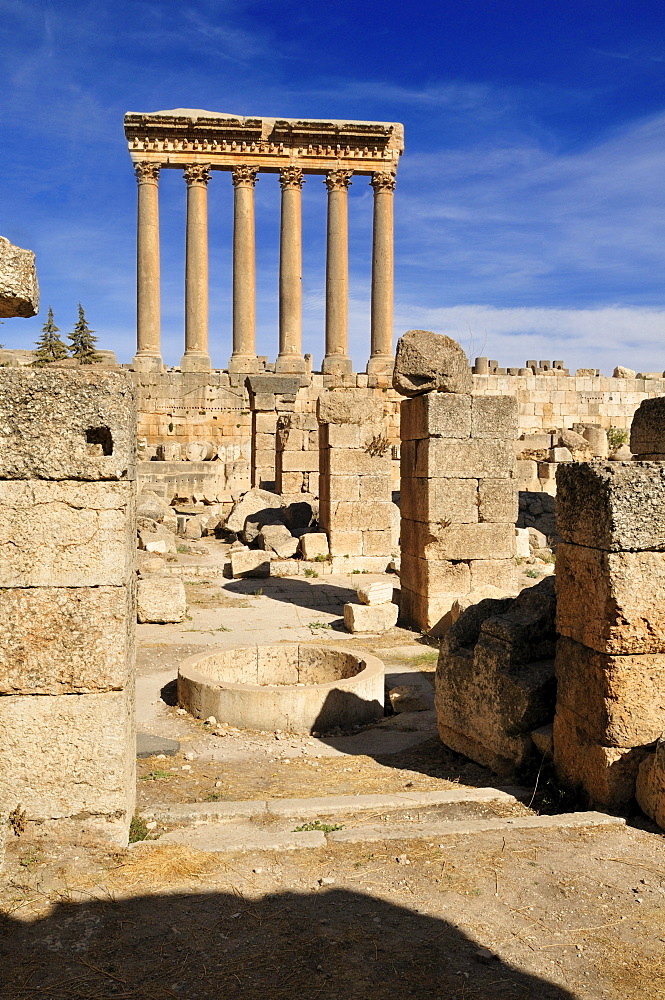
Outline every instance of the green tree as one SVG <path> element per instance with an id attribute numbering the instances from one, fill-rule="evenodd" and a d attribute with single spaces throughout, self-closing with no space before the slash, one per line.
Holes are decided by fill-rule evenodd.
<path id="1" fill-rule="evenodd" d="M 53 309 L 49 305 L 47 319 L 43 327 L 41 336 L 36 343 L 35 360 L 33 364 L 40 366 L 56 361 L 62 360 L 68 356 L 68 351 L 66 346 L 59 336 L 59 328 L 55 325 L 53 315 Z"/>
<path id="2" fill-rule="evenodd" d="M 98 340 L 94 335 L 94 331 L 89 328 L 82 305 L 79 302 L 78 307 L 79 317 L 73 331 L 67 335 L 71 343 L 70 348 L 71 355 L 78 360 L 80 364 L 93 364 L 101 360 L 95 349 L 95 344 Z"/>

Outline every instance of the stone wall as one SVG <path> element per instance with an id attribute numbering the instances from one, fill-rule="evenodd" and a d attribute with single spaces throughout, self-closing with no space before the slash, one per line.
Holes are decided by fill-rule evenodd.
<path id="1" fill-rule="evenodd" d="M 134 703 L 136 412 L 133 386 L 128 374 L 87 371 L 0 369 L 0 607 L 0 811 L 23 814 L 31 831 L 66 839 L 87 836 L 126 844 L 135 795 Z"/>

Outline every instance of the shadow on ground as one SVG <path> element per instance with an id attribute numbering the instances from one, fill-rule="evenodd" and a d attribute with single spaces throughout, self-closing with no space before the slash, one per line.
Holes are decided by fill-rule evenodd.
<path id="1" fill-rule="evenodd" d="M 253 595 L 260 589 L 263 595 L 277 601 L 310 609 L 329 613 L 342 612 L 344 603 L 357 602 L 356 590 L 351 587 L 322 583 L 313 584 L 297 578 L 250 578 L 230 581 L 225 583 L 224 590 L 229 593 L 245 595 Z"/>
<path id="2" fill-rule="evenodd" d="M 503 963 L 450 923 L 360 893 L 337 889 L 306 894 L 287 892 L 250 899 L 234 893 L 160 894 L 77 903 L 60 902 L 47 918 L 26 924 L 6 917 L 0 938 L 0 959 L 3 970 L 0 998 L 46 997 L 50 1000 L 109 1000 L 236 997 L 245 1000 L 316 1000 L 397 1000 L 408 997 L 449 1000 L 574 1000 L 575 994 Z"/>

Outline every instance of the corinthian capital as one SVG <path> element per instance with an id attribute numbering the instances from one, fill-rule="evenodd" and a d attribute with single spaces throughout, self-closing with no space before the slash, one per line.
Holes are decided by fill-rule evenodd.
<path id="1" fill-rule="evenodd" d="M 301 189 L 304 181 L 303 172 L 301 168 L 293 166 L 288 166 L 280 170 L 279 178 L 282 190 L 291 189 Z"/>
<path id="2" fill-rule="evenodd" d="M 188 186 L 207 186 L 210 176 L 211 164 L 193 163 L 187 165 L 184 169 L 184 177 Z"/>
<path id="3" fill-rule="evenodd" d="M 387 171 L 373 173 L 370 183 L 375 192 L 384 191 L 394 192 L 396 183 L 394 172 Z"/>
<path id="4" fill-rule="evenodd" d="M 139 184 L 144 183 L 152 183 L 157 184 L 161 167 L 159 163 L 148 161 L 142 161 L 134 164 L 135 173 Z"/>
<path id="5" fill-rule="evenodd" d="M 329 192 L 347 190 L 351 183 L 352 170 L 337 169 L 329 172 L 326 176 L 324 182 Z"/>
<path id="6" fill-rule="evenodd" d="M 240 164 L 232 169 L 232 182 L 235 187 L 245 186 L 253 188 L 255 185 L 259 168 L 255 166 L 251 166 L 244 164 Z"/>

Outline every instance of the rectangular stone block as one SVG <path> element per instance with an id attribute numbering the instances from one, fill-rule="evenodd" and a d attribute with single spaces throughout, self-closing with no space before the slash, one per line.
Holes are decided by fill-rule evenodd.
<path id="1" fill-rule="evenodd" d="M 400 578 L 401 585 L 411 591 L 424 597 L 435 597 L 453 594 L 460 596 L 471 591 L 471 574 L 468 562 L 456 562 L 431 559 L 427 560 L 403 553 L 401 557 Z"/>
<path id="2" fill-rule="evenodd" d="M 472 405 L 471 434 L 472 438 L 507 439 L 511 442 L 517 437 L 518 429 L 518 407 L 516 398 L 512 396 L 488 396 L 472 396 Z"/>
<path id="3" fill-rule="evenodd" d="M 515 555 L 515 533 L 513 525 L 484 523 L 480 524 L 454 524 L 444 527 L 440 524 L 409 521 L 403 518 L 401 524 L 401 552 L 425 559 L 448 560 L 464 560 L 507 559 Z"/>
<path id="4" fill-rule="evenodd" d="M 440 519 L 446 519 L 454 523 L 477 523 L 479 514 L 478 495 L 478 481 L 474 479 L 445 479 L 403 478 L 401 482 L 400 505 L 402 516 L 408 519 L 426 522 L 434 522 Z"/>
<path id="5" fill-rule="evenodd" d="M 425 597 L 402 587 L 400 597 L 400 618 L 404 624 L 410 626 L 415 629 L 427 632 L 434 637 L 440 636 L 451 622 L 450 613 L 453 605 L 458 598 L 460 594 L 439 595 L 435 597 Z"/>
<path id="6" fill-rule="evenodd" d="M 132 585 L 124 587 L 0 589 L 0 695 L 64 694 L 98 692 L 122 689 L 128 682 L 134 667 L 134 640 L 136 615 Z"/>
<path id="7" fill-rule="evenodd" d="M 564 541 L 580 545 L 612 551 L 665 550 L 665 465 L 639 462 L 596 462 L 561 464 L 557 470 L 557 528 Z"/>
<path id="8" fill-rule="evenodd" d="M 328 449 L 328 467 L 330 475 L 384 475 L 389 476 L 391 471 L 391 456 L 389 450 L 384 456 L 371 455 L 363 450 L 356 450 Z"/>
<path id="9" fill-rule="evenodd" d="M 136 404 L 134 387 L 129 373 L 105 371 L 96 366 L 74 370 L 58 369 L 0 368 L 0 480 L 131 480 L 136 478 Z"/>
<path id="10" fill-rule="evenodd" d="M 598 651 L 617 654 L 665 653 L 665 552 L 611 552 L 583 546 L 560 543 L 557 549 L 556 573 L 557 589 L 557 629 L 559 633 Z"/>
<path id="11" fill-rule="evenodd" d="M 331 556 L 359 556 L 363 555 L 363 533 L 360 529 L 356 530 L 342 530 L 335 528 L 329 528 L 328 533 L 330 552 Z"/>
<path id="12" fill-rule="evenodd" d="M 303 488 L 303 472 L 281 472 L 281 478 L 278 483 L 278 492 L 282 494 L 292 494 L 301 492 Z"/>
<path id="13" fill-rule="evenodd" d="M 326 429 L 327 444 L 329 448 L 357 449 L 361 447 L 361 427 L 356 424 L 327 424 Z"/>
<path id="14" fill-rule="evenodd" d="M 471 413 L 472 397 L 468 395 L 435 392 L 402 400 L 400 407 L 400 436 L 402 441 L 424 439 L 435 436 L 449 438 L 469 438 L 471 434 Z"/>
<path id="15" fill-rule="evenodd" d="M 483 479 L 479 481 L 478 494 L 478 505 L 479 521 L 484 522 L 505 523 L 516 524 L 519 512 L 517 481 L 510 479 Z"/>
<path id="16" fill-rule="evenodd" d="M 303 472 L 318 471 L 319 467 L 319 456 L 317 451 L 285 451 L 281 453 L 281 467 L 283 472 Z"/>
<path id="17" fill-rule="evenodd" d="M 320 484 L 321 495 L 331 501 L 358 501 L 360 498 L 360 477 L 356 475 L 349 475 L 345 476 L 336 476 L 324 477 Z"/>
<path id="18" fill-rule="evenodd" d="M 331 503 L 330 518 L 330 527 L 341 529 L 383 530 L 391 528 L 391 503 L 379 501 L 341 501 Z"/>
<path id="19" fill-rule="evenodd" d="M 368 556 L 372 556 L 391 555 L 393 550 L 392 537 L 392 533 L 388 528 L 381 530 L 363 530 L 362 535 L 363 555 Z"/>
<path id="20" fill-rule="evenodd" d="M 78 839 L 87 833 L 125 844 L 135 801 L 135 737 L 133 688 L 117 692 L 58 696 L 8 696 L 0 698 L 0 806 L 9 812 L 20 804 L 29 821 L 67 830 L 67 820 L 71 821 L 71 831 Z"/>
<path id="21" fill-rule="evenodd" d="M 494 587 L 507 594 L 513 594 L 517 593 L 516 576 L 516 567 L 513 559 L 505 559 L 472 560 L 469 565 L 471 576 L 471 591 L 477 591 L 489 586 Z"/>
<path id="22" fill-rule="evenodd" d="M 553 730 L 555 767 L 560 781 L 574 789 L 581 787 L 585 792 L 590 804 L 595 806 L 616 809 L 622 809 L 630 803 L 634 796 L 638 769 L 640 764 L 648 752 L 648 748 L 642 747 L 629 748 L 607 747 L 591 742 L 577 724 L 577 720 L 563 709 L 557 709 Z"/>
<path id="23" fill-rule="evenodd" d="M 624 656 L 614 656 L 598 652 L 565 637 L 558 637 L 556 657 L 557 693 L 557 712 L 561 708 L 575 718 L 576 724 L 585 734 L 589 742 L 618 747 L 632 747 L 653 742 L 665 731 L 665 654 Z"/>
<path id="24" fill-rule="evenodd" d="M 362 476 L 358 478 L 359 488 L 359 499 L 362 501 L 379 501 L 392 503 L 392 484 L 389 478 L 385 476 Z"/>
<path id="25" fill-rule="evenodd" d="M 66 587 L 119 586 L 127 583 L 133 573 L 135 554 L 135 483 L 131 481 L 119 482 L 52 482 L 36 480 L 0 481 L 0 587 Z"/>
<path id="26" fill-rule="evenodd" d="M 415 476 L 433 478 L 509 478 L 513 475 L 515 463 L 512 440 L 472 438 L 467 440 L 434 438 L 416 442 Z"/>

